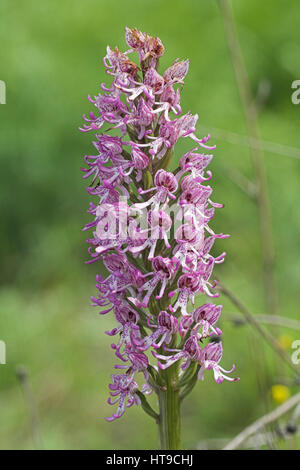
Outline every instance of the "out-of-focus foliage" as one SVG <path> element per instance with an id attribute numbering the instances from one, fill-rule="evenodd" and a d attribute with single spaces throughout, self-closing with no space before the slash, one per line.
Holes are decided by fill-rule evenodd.
<path id="1" fill-rule="evenodd" d="M 109 411 L 105 403 L 108 383 L 114 360 L 109 338 L 103 332 L 110 327 L 110 318 L 99 318 L 89 304 L 89 296 L 94 293 L 94 276 L 101 267 L 83 265 L 86 257 L 85 236 L 80 230 L 89 217 L 85 213 L 88 202 L 79 170 L 84 155 L 92 150 L 91 135 L 82 135 L 77 130 L 83 113 L 92 109 L 86 95 L 98 93 L 100 83 L 107 80 L 101 62 L 107 43 L 125 50 L 124 27 L 128 25 L 159 36 L 167 48 L 161 64 L 163 69 L 175 59 L 189 57 L 191 64 L 182 95 L 183 110 L 199 114 L 199 126 L 211 128 L 212 141 L 218 145 L 212 165 L 214 173 L 215 200 L 225 201 L 226 207 L 216 215 L 215 229 L 231 234 L 231 238 L 217 244 L 215 249 L 228 252 L 226 263 L 217 270 L 220 278 L 241 297 L 253 312 L 264 313 L 259 231 L 256 205 L 228 177 L 234 168 L 252 179 L 252 171 L 249 147 L 231 143 L 212 129 L 219 129 L 241 135 L 246 133 L 244 117 L 226 44 L 219 8 L 215 0 L 164 1 L 70 0 L 19 1 L 2 0 L 0 6 L 0 77 L 7 85 L 7 105 L 0 105 L 1 250 L 0 337 L 7 345 L 7 366 L 0 366 L 0 448 L 33 448 L 27 407 L 16 379 L 15 370 L 20 363 L 26 366 L 38 410 L 44 448 L 156 448 L 158 442 L 154 423 L 137 408 L 132 408 L 118 424 L 108 424 L 103 420 Z M 254 94 L 264 82 L 270 84 L 270 92 L 260 112 L 259 119 L 262 139 L 300 149 L 299 119 L 300 107 L 291 103 L 291 82 L 300 78 L 299 1 L 253 0 L 249 2 L 233 2 L 239 37 Z M 196 448 L 199 442 L 208 438 L 229 438 L 272 407 L 272 386 L 280 384 L 281 376 L 294 379 L 288 371 L 247 327 L 236 328 L 227 320 L 236 309 L 223 297 L 224 367 L 236 362 L 240 383 L 216 385 L 210 377 L 197 386 L 183 407 L 183 443 L 186 448 Z M 276 277 L 279 288 L 280 315 L 299 318 L 299 243 L 300 219 L 298 206 L 300 161 L 283 154 L 267 152 L 265 156 L 271 198 L 276 256 Z M 296 340 L 299 333 L 281 328 L 276 334 L 288 334 Z M 180 157 L 185 145 L 177 149 L 176 159 Z"/>

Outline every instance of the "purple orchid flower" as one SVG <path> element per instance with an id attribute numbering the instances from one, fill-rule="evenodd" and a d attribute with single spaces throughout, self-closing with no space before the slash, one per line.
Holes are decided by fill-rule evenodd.
<path id="1" fill-rule="evenodd" d="M 215 381 L 219 384 L 225 380 L 233 382 L 240 380 L 239 378 L 233 378 L 226 375 L 234 371 L 236 367 L 233 365 L 232 369 L 227 371 L 219 365 L 223 353 L 222 342 L 216 343 L 209 343 L 206 347 L 202 349 L 201 354 L 200 361 L 201 367 L 199 371 L 198 377 L 200 380 L 204 380 L 204 370 L 213 370 Z"/>
<path id="2" fill-rule="evenodd" d="M 128 408 L 135 404 L 140 405 L 140 400 L 136 392 L 138 389 L 138 385 L 132 378 L 127 375 L 117 374 L 112 374 L 111 378 L 112 378 L 113 383 L 109 385 L 110 393 L 111 397 L 107 400 L 110 405 L 114 405 L 118 402 L 118 407 L 116 412 L 109 418 L 105 418 L 109 422 L 119 418 L 124 414 L 126 407 Z"/>

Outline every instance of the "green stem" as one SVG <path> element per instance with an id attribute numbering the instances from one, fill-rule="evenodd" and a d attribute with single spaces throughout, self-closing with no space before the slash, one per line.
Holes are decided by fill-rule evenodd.
<path id="1" fill-rule="evenodd" d="M 254 98 L 253 97 L 250 83 L 242 52 L 240 46 L 231 4 L 230 0 L 219 0 L 222 15 L 224 24 L 226 38 L 230 55 L 234 70 L 243 107 L 249 138 L 255 178 L 258 190 L 257 195 L 258 210 L 259 214 L 263 264 L 264 274 L 264 282 L 266 305 L 268 312 L 274 314 L 278 309 L 278 293 L 274 273 L 275 255 L 272 230 L 271 210 L 270 205 L 267 179 L 264 161 L 264 155 L 259 134 L 258 115 Z M 257 143 L 256 147 L 253 146 L 253 140 Z"/>
<path id="2" fill-rule="evenodd" d="M 159 426 L 160 442 L 162 450 L 181 450 L 181 429 L 180 406 L 180 402 L 179 391 L 176 386 L 178 375 L 178 368 L 176 364 L 161 372 L 166 384 L 165 386 L 161 387 L 158 393 L 160 415 L 158 420 Z"/>

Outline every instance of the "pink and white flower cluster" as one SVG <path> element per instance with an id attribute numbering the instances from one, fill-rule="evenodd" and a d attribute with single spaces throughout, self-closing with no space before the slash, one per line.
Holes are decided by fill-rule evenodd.
<path id="1" fill-rule="evenodd" d="M 121 372 L 112 375 L 109 404 L 118 404 L 117 410 L 109 420 L 119 418 L 130 405 L 141 403 L 141 394 L 151 393 L 163 379 L 163 370 L 180 361 L 181 379 L 196 363 L 198 379 L 203 379 L 205 370 L 212 369 L 217 383 L 239 380 L 227 376 L 231 372 L 221 368 L 222 344 L 219 340 L 210 341 L 221 336 L 221 331 L 216 325 L 223 306 L 208 302 L 195 309 L 194 302 L 195 294 L 204 294 L 213 299 L 219 296 L 215 293 L 216 281 L 211 280 L 214 265 L 224 261 L 225 253 L 214 257 L 210 252 L 216 239 L 229 236 L 215 233 L 209 226 L 216 209 L 223 206 L 211 201 L 212 189 L 208 183 L 213 174 L 206 169 L 213 156 L 204 152 L 214 150 L 208 143 L 209 137 L 197 138 L 195 132 L 198 115 L 182 114 L 180 103 L 180 94 L 189 66 L 189 60 L 177 60 L 161 75 L 158 71 L 159 58 L 164 54 L 164 47 L 161 41 L 137 30 L 126 28 L 126 39 L 129 49 L 124 53 L 108 47 L 104 62 L 106 72 L 112 79 L 110 86 L 101 85 L 101 93 L 90 100 L 96 110 L 84 117 L 85 123 L 81 131 L 95 131 L 93 143 L 97 154 L 85 156 L 84 178 L 92 178 L 86 191 L 97 200 L 90 203 L 89 212 L 94 219 L 84 227 L 94 231 L 88 240 L 91 263 L 101 259 L 108 272 L 108 277 L 97 276 L 97 296 L 92 298 L 93 305 L 99 307 L 101 314 L 112 313 L 118 325 L 106 333 L 117 340 L 111 345 L 119 362 L 114 367 Z M 168 169 L 172 160 L 175 145 L 180 138 L 190 138 L 193 142 L 193 148 L 180 157 L 178 167 L 172 172 Z M 143 228 L 138 222 L 142 213 L 151 227 Z M 144 377 L 144 384 L 140 389 L 135 377 L 140 372 Z M 130 53 L 138 52 L 139 66 L 129 59 Z M 183 214 L 178 224 L 178 213 Z M 111 231 L 112 224 L 119 229 Z M 146 354 L 150 349 L 153 355 Z"/>

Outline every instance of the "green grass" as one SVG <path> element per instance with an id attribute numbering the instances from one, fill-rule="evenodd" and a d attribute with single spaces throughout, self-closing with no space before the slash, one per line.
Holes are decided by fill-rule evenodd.
<path id="1" fill-rule="evenodd" d="M 7 104 L 0 107 L 1 242 L 0 338 L 7 342 L 7 366 L 0 366 L 0 448 L 28 449 L 33 447 L 27 406 L 16 378 L 15 369 L 22 363 L 26 367 L 38 413 L 44 448 L 61 449 L 93 448 L 130 449 L 157 448 L 158 440 L 154 422 L 134 406 L 118 423 L 108 424 L 103 418 L 112 412 L 106 403 L 107 388 L 115 359 L 104 330 L 111 327 L 112 317 L 100 317 L 89 305 L 89 296 L 94 293 L 94 278 L 98 267 L 83 265 L 86 255 L 85 238 L 80 229 L 88 219 L 86 212 L 88 201 L 79 171 L 83 155 L 91 151 L 91 136 L 77 133 L 82 114 L 92 109 L 86 95 L 98 93 L 100 83 L 107 80 L 101 62 L 107 43 L 125 50 L 124 25 L 139 28 L 161 37 L 166 47 L 162 68 L 172 63 L 175 58 L 190 58 L 191 64 L 182 95 L 183 110 L 199 114 L 199 126 L 222 129 L 245 136 L 245 124 L 234 75 L 225 42 L 221 18 L 216 1 L 192 0 L 185 2 L 166 0 L 120 2 L 58 0 L 18 2 L 14 0 L 2 0 L 0 7 L 0 79 L 7 83 Z M 278 376 L 292 376 L 260 338 L 254 337 L 249 327 L 234 328 L 226 319 L 234 309 L 226 299 L 222 298 L 224 305 L 224 368 L 235 362 L 240 383 L 216 385 L 209 373 L 187 399 L 183 409 L 183 442 L 185 448 L 196 448 L 199 442 L 208 438 L 229 438 L 266 411 L 274 406 L 270 396 L 271 385 L 278 382 Z M 233 2 L 241 45 L 254 94 L 263 78 L 270 82 L 271 92 L 259 116 L 262 139 L 284 145 L 300 148 L 299 107 L 291 105 L 291 82 L 299 77 L 298 30 L 299 2 L 292 0 L 283 10 L 280 2 L 254 0 L 250 2 Z M 232 234 L 230 239 L 218 242 L 216 252 L 227 251 L 228 256 L 225 264 L 217 268 L 217 274 L 254 312 L 263 313 L 264 307 L 258 221 L 256 207 L 229 179 L 227 171 L 234 167 L 251 179 L 252 171 L 249 149 L 217 138 L 211 133 L 217 148 L 211 168 L 214 174 L 214 200 L 225 202 L 225 209 L 217 212 L 214 229 Z M 276 258 L 276 278 L 279 288 L 280 314 L 299 319 L 299 242 L 300 220 L 298 206 L 299 160 L 268 152 L 265 156 L 271 200 Z M 186 143 L 177 146 L 175 158 L 179 158 L 186 147 Z M 265 381 L 263 395 L 259 390 L 258 379 Z"/>

